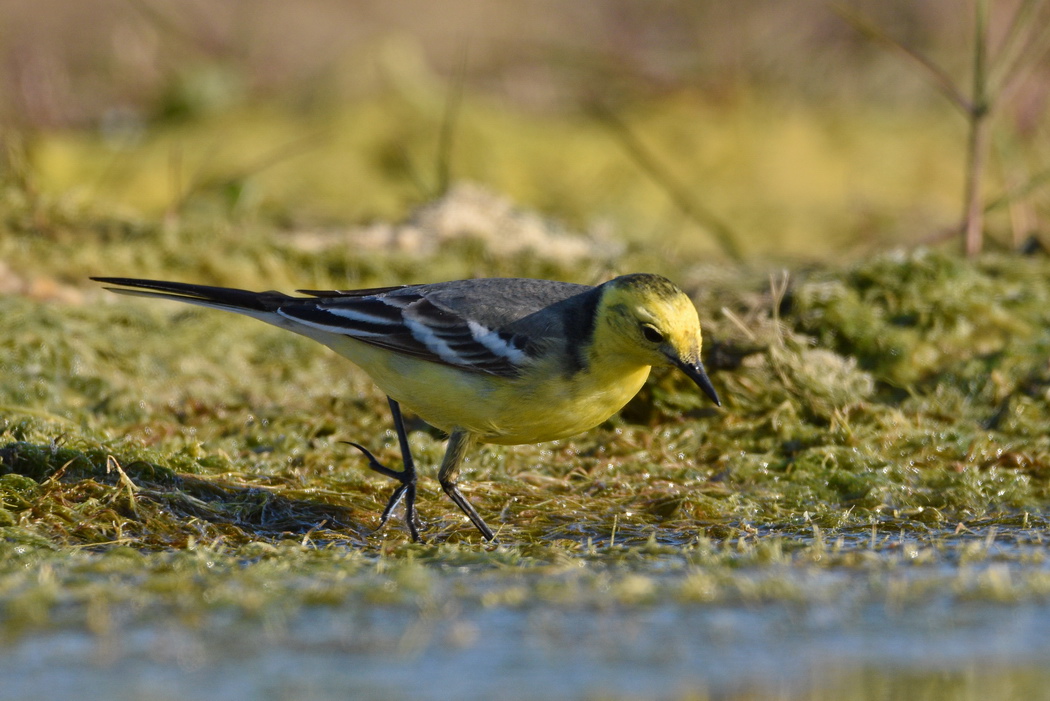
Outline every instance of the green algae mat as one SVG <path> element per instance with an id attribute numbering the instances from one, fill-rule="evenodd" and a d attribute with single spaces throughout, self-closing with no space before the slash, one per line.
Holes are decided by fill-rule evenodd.
<path id="1" fill-rule="evenodd" d="M 483 446 L 469 462 L 463 488 L 498 532 L 499 545 L 484 544 L 435 482 L 445 436 L 410 420 L 410 443 L 423 472 L 419 503 L 428 543 L 414 545 L 396 519 L 375 531 L 390 488 L 345 441 L 358 441 L 396 463 L 397 446 L 383 398 L 353 366 L 318 345 L 256 322 L 216 312 L 111 296 L 71 275 L 49 286 L 0 299 L 0 674 L 0 698 L 75 697 L 84 688 L 115 699 L 222 698 L 719 698 L 1047 698 L 1050 645 L 1050 571 L 1046 543 L 1050 498 L 1050 262 L 1039 256 L 990 255 L 972 262 L 921 250 L 790 272 L 731 266 L 658 265 L 694 297 L 705 325 L 705 362 L 725 405 L 716 410 L 682 376 L 660 372 L 618 418 L 580 437 L 534 446 Z M 262 288 L 270 271 L 286 286 L 316 287 L 318 265 L 334 264 L 360 284 L 389 284 L 470 269 L 594 282 L 596 272 L 531 253 L 502 257 L 477 241 L 453 242 L 423 259 L 405 251 L 379 252 L 357 261 L 341 249 L 311 257 L 280 255 L 283 233 L 265 232 L 224 242 L 235 265 L 206 281 Z M 184 243 L 208 234 L 144 227 L 97 232 L 94 251 L 77 262 L 98 274 L 124 274 L 136 247 L 208 261 L 207 248 Z M 53 242 L 14 233 L 24 256 L 57 257 Z M 656 266 L 646 252 L 626 249 L 615 272 Z"/>
<path id="2" fill-rule="evenodd" d="M 130 701 L 540 700 L 795 701 L 1050 701 L 1050 197 L 1046 65 L 1050 2 L 641 3 L 411 3 L 382 0 L 287 2 L 0 3 L 0 607 L 0 701 L 67 699 Z M 109 294 L 89 276 L 133 276 L 257 290 L 347 289 L 503 275 L 595 284 L 634 271 L 668 276 L 694 299 L 704 328 L 704 363 L 724 405 L 716 408 L 679 372 L 659 372 L 619 415 L 583 435 L 541 445 L 481 446 L 470 454 L 460 485 L 499 539 L 486 544 L 435 480 L 447 437 L 408 415 L 408 438 L 421 475 L 418 503 L 426 543 L 412 543 L 399 516 L 378 528 L 393 483 L 369 470 L 354 441 L 395 467 L 401 455 L 385 399 L 350 362 L 290 332 L 217 311 Z M 968 190 L 984 202 L 985 255 L 963 261 L 955 236 Z"/>

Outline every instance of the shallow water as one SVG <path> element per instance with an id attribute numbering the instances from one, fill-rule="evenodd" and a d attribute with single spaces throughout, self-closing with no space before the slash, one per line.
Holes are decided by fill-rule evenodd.
<path id="1" fill-rule="evenodd" d="M 788 600 L 702 602 L 656 601 L 641 606 L 577 604 L 482 605 L 476 596 L 457 598 L 452 592 L 477 590 L 477 575 L 463 568 L 444 572 L 436 592 L 445 599 L 428 606 L 364 605 L 357 599 L 338 606 L 307 606 L 286 617 L 248 619 L 217 614 L 196 625 L 151 620 L 135 612 L 100 636 L 74 629 L 34 632 L 0 649 L 0 699 L 24 701 L 41 698 L 174 699 L 323 699 L 348 698 L 433 700 L 452 699 L 679 698 L 694 694 L 810 695 L 823 689 L 828 698 L 881 698 L 875 679 L 891 679 L 909 674 L 960 675 L 971 692 L 986 673 L 1024 679 L 1024 697 L 1009 690 L 993 698 L 1049 698 L 1050 682 L 1050 598 L 1013 588 L 1007 602 L 979 594 L 960 583 L 989 580 L 1019 582 L 1023 573 L 1047 567 L 990 561 L 960 568 L 938 564 L 904 569 L 888 577 L 854 569 L 758 568 L 752 576 L 792 578 L 806 595 Z M 922 595 L 898 597 L 893 583 L 908 585 Z M 864 686 L 849 676 L 864 673 Z"/>

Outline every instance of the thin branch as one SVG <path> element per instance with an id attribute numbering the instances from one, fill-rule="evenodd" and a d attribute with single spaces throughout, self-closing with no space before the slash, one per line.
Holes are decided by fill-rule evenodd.
<path id="1" fill-rule="evenodd" d="M 997 87 L 998 97 L 1020 85 L 1036 66 L 1040 65 L 1050 53 L 1050 18 L 1043 16 L 1028 21 L 1029 26 L 1039 28 L 1030 30 L 1025 41 L 1019 42 L 1020 48 L 1014 51 L 1005 59 L 998 60 L 999 64 L 997 73 L 993 75 L 992 85 Z M 1050 3 L 1043 6 L 1050 7 Z"/>
<path id="2" fill-rule="evenodd" d="M 190 183 L 183 188 L 176 182 L 176 192 L 181 191 L 174 203 L 175 212 L 181 210 L 194 195 L 210 187 L 242 181 L 291 158 L 304 154 L 315 148 L 324 140 L 324 132 L 306 135 L 274 148 L 258 158 L 252 163 L 223 176 L 212 178 L 202 178 L 195 176 Z M 173 182 L 181 173 L 181 150 L 172 166 Z"/>
<path id="3" fill-rule="evenodd" d="M 987 203 L 984 208 L 985 212 L 997 210 L 1014 202 L 1019 199 L 1023 199 L 1037 190 L 1050 183 L 1050 167 L 1038 172 L 1033 175 L 1023 184 L 1013 189 L 1011 189 L 1001 194 Z"/>
<path id="4" fill-rule="evenodd" d="M 1032 35 L 1030 31 L 1033 13 L 1037 7 L 1039 0 L 1022 0 L 1015 11 L 999 48 L 995 55 L 989 81 L 995 92 L 1014 74 L 1028 45 L 1028 40 Z"/>
<path id="5" fill-rule="evenodd" d="M 934 87 L 966 114 L 970 114 L 975 106 L 956 86 L 952 78 L 939 67 L 924 56 L 900 43 L 886 33 L 862 14 L 849 7 L 837 2 L 831 2 L 829 7 L 857 31 L 871 40 L 895 51 L 922 69 L 924 74 Z"/>
<path id="6" fill-rule="evenodd" d="M 720 245 L 725 253 L 735 261 L 742 261 L 744 256 L 737 242 L 739 237 L 732 228 L 704 206 L 697 202 L 688 188 L 675 178 L 644 145 L 627 124 L 604 105 L 598 104 L 595 107 L 597 118 L 613 132 L 624 149 L 641 169 L 667 194 L 678 208 L 688 217 L 710 232 Z"/>
<path id="7" fill-rule="evenodd" d="M 984 172 L 990 141 L 990 107 L 987 91 L 988 26 L 989 0 L 975 0 L 975 6 L 972 110 L 969 114 L 970 127 L 967 148 L 966 177 L 964 195 L 964 249 L 967 256 L 974 256 L 981 252 L 983 235 L 983 204 L 982 199 Z"/>
<path id="8" fill-rule="evenodd" d="M 451 155 L 463 97 L 467 62 L 467 46 L 465 42 L 460 57 L 460 62 L 455 79 L 450 86 L 438 138 L 438 144 L 436 160 L 436 198 L 447 194 L 450 185 L 451 173 Z"/>

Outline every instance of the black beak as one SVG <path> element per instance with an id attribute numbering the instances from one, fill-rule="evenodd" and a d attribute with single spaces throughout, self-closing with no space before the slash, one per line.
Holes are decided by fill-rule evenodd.
<path id="1" fill-rule="evenodd" d="M 701 362 L 698 360 L 694 363 L 682 360 L 672 358 L 672 362 L 701 388 L 705 394 L 710 397 L 717 406 L 721 406 L 721 403 L 715 390 Z"/>

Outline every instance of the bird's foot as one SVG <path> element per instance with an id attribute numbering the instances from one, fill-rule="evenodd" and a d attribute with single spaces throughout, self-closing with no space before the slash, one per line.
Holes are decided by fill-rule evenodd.
<path id="1" fill-rule="evenodd" d="M 386 524 L 395 508 L 403 501 L 405 505 L 405 521 L 413 542 L 423 542 L 419 532 L 425 527 L 419 517 L 415 506 L 416 494 L 416 477 L 415 470 L 411 468 L 400 471 L 394 470 L 380 463 L 368 449 L 358 443 L 347 441 L 343 442 L 358 449 L 368 459 L 368 467 L 375 472 L 396 480 L 401 483 L 394 491 L 382 513 L 377 531 Z"/>

